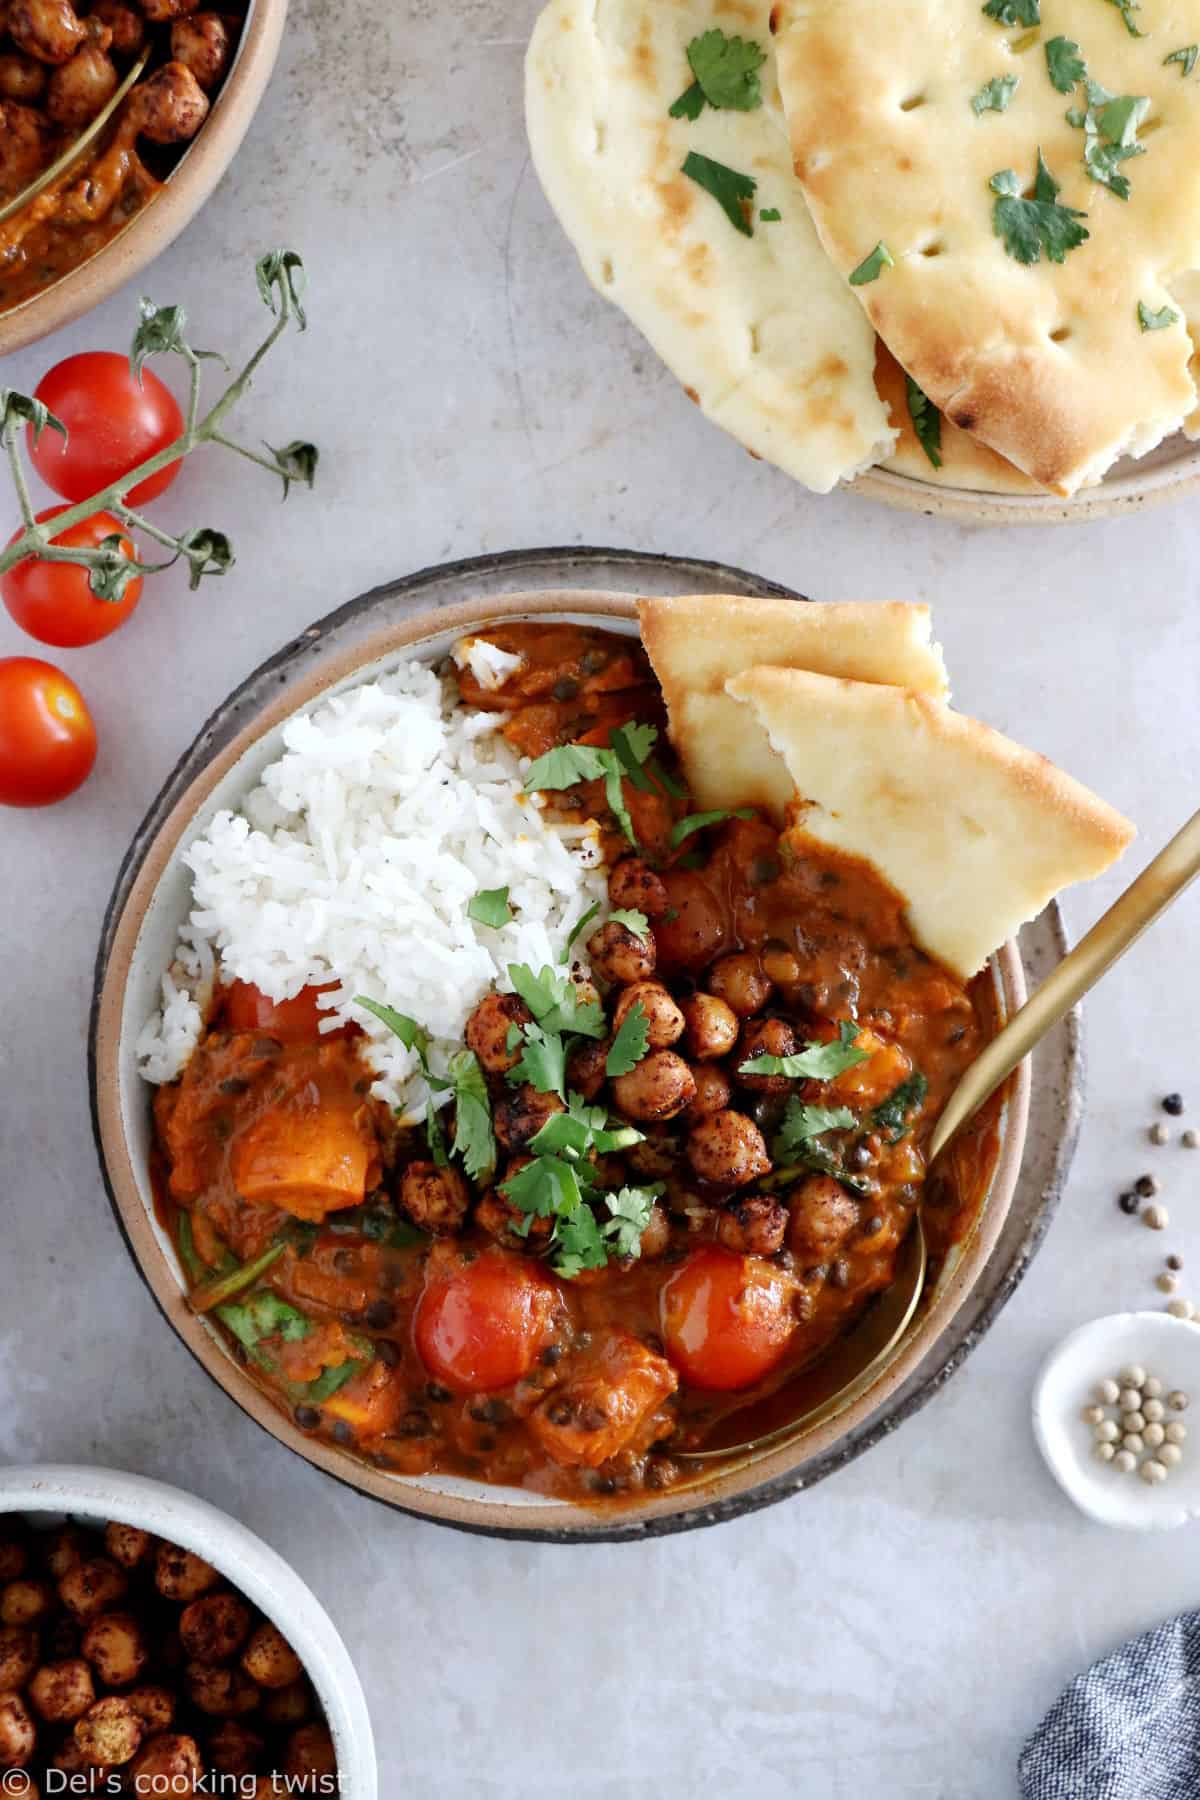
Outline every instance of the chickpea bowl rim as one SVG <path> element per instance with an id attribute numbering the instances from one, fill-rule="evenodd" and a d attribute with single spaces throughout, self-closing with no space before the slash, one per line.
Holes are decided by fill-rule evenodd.
<path id="1" fill-rule="evenodd" d="M 402 590 L 439 577 L 470 593 L 472 572 L 536 570 L 544 557 L 587 571 L 593 558 L 648 576 L 644 592 L 661 591 L 647 571 L 661 567 L 667 591 L 757 591 L 796 598 L 785 589 L 717 566 L 615 552 L 522 552 L 426 572 L 353 601 L 305 631 L 231 696 L 182 759 L 134 842 L 118 878 L 97 959 L 90 1046 L 93 1122 L 102 1170 L 121 1230 L 160 1309 L 212 1378 L 274 1437 L 326 1472 L 385 1503 L 464 1530 L 565 1541 L 632 1538 L 705 1525 L 785 1496 L 868 1447 L 894 1423 L 876 1415 L 923 1363 L 967 1299 L 998 1241 L 1016 1187 L 1028 1121 L 1031 1081 L 1027 1065 L 1018 1071 L 1006 1102 L 996 1169 L 976 1225 L 902 1352 L 854 1404 L 799 1441 L 726 1463 L 720 1469 L 617 1509 L 589 1508 L 436 1474 L 411 1477 L 382 1471 L 302 1432 L 238 1365 L 214 1329 L 191 1312 L 173 1250 L 155 1216 L 133 1111 L 148 1113 L 148 1089 L 129 1069 L 151 962 L 145 943 L 147 919 L 178 864 L 184 839 L 230 797 L 213 793 L 226 782 L 245 792 L 270 754 L 266 740 L 298 709 L 404 655 L 441 656 L 453 639 L 504 619 L 557 616 L 636 633 L 636 593 L 569 587 L 523 589 L 517 579 L 504 582 L 504 592 L 408 614 L 382 627 L 369 625 L 371 612 Z M 992 966 L 1005 1009 L 1014 1009 L 1026 995 L 1020 955 L 1011 941 L 999 950 Z M 1074 1106 L 1056 1150 L 1052 1181 L 1039 1197 L 1043 1213 L 1052 1207 L 1074 1139 Z M 369 624 L 348 648 L 325 643 L 348 618 Z M 944 1379 L 965 1351 L 921 1385 L 921 1399 Z M 850 1431 L 870 1424 L 866 1440 L 847 1446 Z M 1023 1273 L 1030 1245 L 1000 1302 Z M 140 982 L 143 999 L 130 1005 L 130 988 Z M 700 575 L 690 587 L 675 571 Z M 1073 1061 L 1068 1081 L 1076 1088 L 1079 1070 Z"/>

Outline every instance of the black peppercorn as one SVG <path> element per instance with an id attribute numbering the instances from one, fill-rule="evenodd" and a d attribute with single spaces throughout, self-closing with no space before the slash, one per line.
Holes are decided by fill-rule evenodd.
<path id="1" fill-rule="evenodd" d="M 1139 1178 L 1135 1184 L 1136 1191 L 1142 1198 L 1151 1198 L 1158 1194 L 1161 1185 L 1158 1179 L 1149 1173 Z"/>
<path id="2" fill-rule="evenodd" d="M 1169 1116 L 1180 1116 L 1184 1110 L 1184 1104 L 1182 1096 L 1176 1091 L 1164 1097 L 1162 1101 L 1162 1108 Z"/>
<path id="3" fill-rule="evenodd" d="M 1139 1210 L 1139 1197 L 1134 1191 L 1122 1192 L 1118 1197 L 1118 1205 L 1123 1212 L 1130 1215 L 1136 1214 Z"/>

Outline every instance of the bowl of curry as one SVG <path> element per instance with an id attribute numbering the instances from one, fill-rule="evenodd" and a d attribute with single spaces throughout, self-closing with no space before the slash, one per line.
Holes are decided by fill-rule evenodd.
<path id="1" fill-rule="evenodd" d="M 14 0 L 0 10 L 0 355 L 19 349 L 95 307 L 166 248 L 203 204 L 236 153 L 269 79 L 281 39 L 287 0 L 240 0 L 216 10 L 192 0 Z"/>
<path id="2" fill-rule="evenodd" d="M 941 1106 L 976 1053 L 1026 995 L 1020 959 L 1008 942 L 973 981 L 958 980 L 912 941 L 900 898 L 867 862 L 828 850 L 749 805 L 731 816 L 696 815 L 664 731 L 663 703 L 627 595 L 554 592 L 469 604 L 403 620 L 287 685 L 208 760 L 137 854 L 99 973 L 93 1040 L 97 1138 L 122 1227 L 161 1307 L 209 1372 L 271 1433 L 312 1462 L 387 1503 L 470 1529 L 574 1537 L 716 1517 L 719 1506 L 777 1487 L 880 1410 L 946 1331 L 995 1246 L 1017 1180 L 1029 1099 L 1024 1070 L 976 1119 L 927 1183 L 923 1149 Z M 449 1110 L 418 1115 L 379 1097 L 367 1011 L 333 1020 L 319 982 L 281 1002 L 218 969 L 206 988 L 198 1039 L 180 1073 L 151 1089 L 139 1074 L 137 1045 L 192 895 L 183 853 L 220 809 L 236 805 L 277 753 L 287 720 L 331 695 L 351 694 L 405 658 L 439 669 L 540 780 L 564 747 L 656 742 L 614 798 L 609 771 L 585 764 L 539 798 L 559 819 L 597 821 L 597 901 L 555 968 L 531 969 L 473 999 L 461 1041 L 476 1083 L 454 1086 Z M 931 1271 L 915 1321 L 866 1391 L 795 1439 L 785 1435 L 850 1332 L 887 1292 L 919 1216 Z M 490 1154 L 465 1164 L 452 1154 L 467 1106 L 487 1114 Z M 447 660 L 457 645 L 482 639 L 499 658 L 504 677 Z M 420 1022 L 392 1012 L 388 1027 L 421 1046 Z M 723 1449 L 767 1436 L 765 1447 L 730 1456 Z"/>

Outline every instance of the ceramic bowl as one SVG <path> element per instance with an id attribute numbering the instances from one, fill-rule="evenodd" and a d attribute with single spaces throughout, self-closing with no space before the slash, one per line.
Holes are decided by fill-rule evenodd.
<path id="1" fill-rule="evenodd" d="M 238 150 L 269 80 L 280 46 L 288 0 L 249 0 L 245 22 L 235 58 L 204 124 L 155 198 L 89 260 L 0 316 L 0 356 L 22 348 L 82 316 L 130 280 L 175 239 L 208 198 Z"/>
<path id="2" fill-rule="evenodd" d="M 211 724 L 181 766 L 192 778 L 169 783 L 172 804 L 156 808 L 121 874 L 98 963 L 92 1034 L 93 1111 L 98 1144 L 114 1206 L 133 1253 L 165 1316 L 210 1374 L 267 1430 L 306 1459 L 379 1500 L 463 1528 L 539 1536 L 610 1536 L 703 1524 L 803 1486 L 864 1446 L 865 1427 L 891 1428 L 898 1391 L 930 1355 L 964 1305 L 1001 1234 L 1019 1172 L 1029 1110 L 1029 1068 L 1019 1071 L 1004 1105 L 999 1163 L 975 1227 L 946 1267 L 898 1355 L 854 1404 L 792 1443 L 724 1462 L 697 1482 L 645 1497 L 615 1514 L 441 1475 L 408 1477 L 378 1470 L 304 1434 L 264 1396 L 213 1329 L 190 1310 L 173 1245 L 155 1215 L 148 1170 L 151 1091 L 138 1076 L 133 1045 L 157 1002 L 158 986 L 190 904 L 190 881 L 180 853 L 221 807 L 237 806 L 278 751 L 280 727 L 293 712 L 338 689 L 378 675 L 403 658 L 441 659 L 458 637 L 505 618 L 578 619 L 631 635 L 637 632 L 635 600 L 627 594 L 562 589 L 473 600 L 390 622 L 341 647 L 321 640 L 351 609 L 344 609 L 296 641 L 266 684 L 253 683 L 228 703 L 220 731 Z M 1009 942 L 992 961 L 1002 1015 L 1013 1011 L 1026 997 L 1021 957 Z"/>
<path id="3" fill-rule="evenodd" d="M 82 1522 L 118 1522 L 140 1527 L 194 1552 L 213 1565 L 282 1631 L 303 1663 L 326 1716 L 337 1752 L 340 1800 L 377 1800 L 378 1783 L 372 1730 L 362 1689 L 347 1651 L 330 1618 L 301 1578 L 274 1550 L 233 1518 L 186 1492 L 143 1476 L 114 1470 L 68 1465 L 44 1465 L 0 1469 L 0 1526 L 5 1514 L 22 1513 L 33 1525 L 59 1523 L 65 1515 Z"/>

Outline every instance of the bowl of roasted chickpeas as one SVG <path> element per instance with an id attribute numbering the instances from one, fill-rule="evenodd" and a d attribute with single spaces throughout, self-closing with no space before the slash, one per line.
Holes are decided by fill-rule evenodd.
<path id="1" fill-rule="evenodd" d="M 34 1800 L 57 1791 L 149 1795 L 219 1792 L 254 1800 L 285 1793 L 377 1800 L 377 1774 L 369 1717 L 354 1667 L 330 1619 L 298 1575 L 266 1544 L 225 1514 L 182 1491 L 136 1475 L 78 1466 L 0 1470 L 0 1794 Z"/>
<path id="2" fill-rule="evenodd" d="M 287 0 L 222 0 L 210 10 L 205 0 L 0 0 L 0 354 L 15 350 L 64 325 L 99 303 L 167 246 L 203 204 L 237 151 L 271 74 L 282 32 Z"/>

